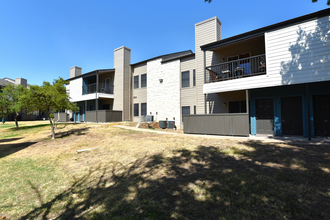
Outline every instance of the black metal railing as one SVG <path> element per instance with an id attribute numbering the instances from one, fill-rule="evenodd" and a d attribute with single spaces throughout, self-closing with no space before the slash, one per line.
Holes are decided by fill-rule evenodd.
<path id="1" fill-rule="evenodd" d="M 99 83 L 98 87 L 98 91 L 99 93 L 114 94 L 114 85 L 107 84 L 101 83 Z M 94 84 L 89 84 L 85 86 L 82 86 L 82 91 L 83 95 L 87 94 L 96 93 L 97 89 L 97 83 L 92 83 Z"/>
<path id="2" fill-rule="evenodd" d="M 226 80 L 230 80 L 240 78 L 247 77 L 264 74 L 266 73 L 266 58 L 264 54 L 260 55 L 237 60 L 218 64 L 206 67 L 206 83 L 217 82 Z"/>

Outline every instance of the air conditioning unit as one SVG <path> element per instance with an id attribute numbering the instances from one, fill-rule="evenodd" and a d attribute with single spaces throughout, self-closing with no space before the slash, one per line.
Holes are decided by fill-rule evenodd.
<path id="1" fill-rule="evenodd" d="M 146 122 L 153 122 L 154 118 L 154 116 L 152 115 L 146 115 Z"/>
<path id="2" fill-rule="evenodd" d="M 159 121 L 159 128 L 165 129 L 167 126 L 167 121 Z"/>
<path id="3" fill-rule="evenodd" d="M 175 127 L 175 121 L 168 121 L 167 125 L 167 129 L 168 128 L 174 129 Z"/>
<path id="4" fill-rule="evenodd" d="M 146 116 L 145 115 L 143 116 L 140 117 L 140 122 L 146 122 Z"/>

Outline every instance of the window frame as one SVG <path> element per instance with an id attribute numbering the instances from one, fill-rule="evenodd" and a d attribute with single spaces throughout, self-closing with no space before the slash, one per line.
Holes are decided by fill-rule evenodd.
<path id="1" fill-rule="evenodd" d="M 134 117 L 138 117 L 139 115 L 139 103 L 134 103 L 134 106 L 133 111 Z"/>
<path id="2" fill-rule="evenodd" d="M 193 86 L 196 86 L 196 71 L 197 70 L 193 69 Z"/>
<path id="3" fill-rule="evenodd" d="M 185 71 L 181 72 L 181 88 L 189 88 L 190 86 L 190 71 L 188 70 L 189 71 Z M 186 78 L 182 77 L 185 75 L 183 74 L 187 74 L 188 77 L 184 77 Z M 184 80 L 186 80 L 188 81 L 184 83 Z"/>
<path id="4" fill-rule="evenodd" d="M 139 75 L 135 75 L 137 76 L 134 76 L 134 89 L 138 89 L 139 87 Z"/>
<path id="5" fill-rule="evenodd" d="M 141 103 L 141 108 L 140 106 L 141 110 L 141 116 L 146 116 L 147 114 L 147 103 Z M 145 110 L 144 108 L 145 114 L 144 114 L 142 107 L 143 105 L 145 105 Z"/>
<path id="6" fill-rule="evenodd" d="M 189 108 L 189 116 L 190 114 L 190 106 L 181 106 L 182 122 L 183 122 L 183 115 L 188 115 L 188 114 L 184 114 L 183 112 L 185 107 L 187 110 Z"/>
<path id="7" fill-rule="evenodd" d="M 143 74 L 141 76 L 141 88 L 143 88 L 147 87 L 147 73 Z M 143 82 L 143 78 L 145 75 L 145 79 Z"/>

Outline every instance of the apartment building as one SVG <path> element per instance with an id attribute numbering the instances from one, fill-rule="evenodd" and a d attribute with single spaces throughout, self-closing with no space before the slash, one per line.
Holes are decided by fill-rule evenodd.
<path id="1" fill-rule="evenodd" d="M 221 21 L 216 17 L 195 24 L 195 53 L 189 50 L 160 56 L 133 64 L 130 63 L 130 48 L 122 47 L 115 50 L 114 69 L 97 70 L 81 75 L 81 68 L 73 67 L 70 71 L 70 83 L 68 91 L 72 100 L 80 106 L 80 112 L 74 115 L 76 121 L 89 121 L 88 114 L 97 114 L 96 111 L 108 111 L 101 119 L 108 122 L 106 114 L 111 115 L 117 114 L 115 120 L 140 121 L 142 116 L 153 115 L 155 120 L 172 120 L 187 133 L 196 133 L 234 135 L 302 135 L 306 137 L 323 136 L 330 136 L 330 41 L 329 37 L 330 23 L 330 8 L 317 12 L 237 35 L 221 40 Z"/>

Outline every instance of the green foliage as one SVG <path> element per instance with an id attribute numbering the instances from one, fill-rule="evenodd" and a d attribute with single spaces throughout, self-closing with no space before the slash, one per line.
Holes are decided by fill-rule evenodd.
<path id="1" fill-rule="evenodd" d="M 54 114 L 52 113 L 50 113 L 50 118 L 54 118 Z"/>
<path id="2" fill-rule="evenodd" d="M 19 114 L 19 112 L 24 110 L 27 108 L 27 104 L 24 100 L 25 95 L 26 96 L 27 92 L 27 88 L 21 85 L 16 85 L 8 84 L 7 86 L 3 88 L 1 93 L 0 94 L 0 113 L 2 117 L 4 117 L 10 113 L 14 113 L 14 115 L 16 123 L 16 128 L 18 129 L 17 117 Z"/>
<path id="3" fill-rule="evenodd" d="M 330 0 L 327 0 L 327 5 L 330 6 Z M 318 0 L 312 0 L 313 4 L 314 3 L 318 2 Z"/>
<path id="4" fill-rule="evenodd" d="M 55 137 L 54 126 L 52 119 L 55 116 L 51 117 L 51 112 L 56 112 L 64 109 L 69 110 L 75 111 L 78 109 L 75 104 L 69 101 L 69 97 L 66 93 L 66 89 L 65 85 L 68 83 L 64 79 L 60 77 L 59 79 L 54 80 L 52 84 L 48 82 L 44 81 L 42 85 L 43 86 L 31 85 L 25 100 L 28 104 L 29 110 L 32 111 L 40 110 L 45 112 L 50 119 L 50 123 L 52 128 L 52 139 L 56 138 Z"/>

